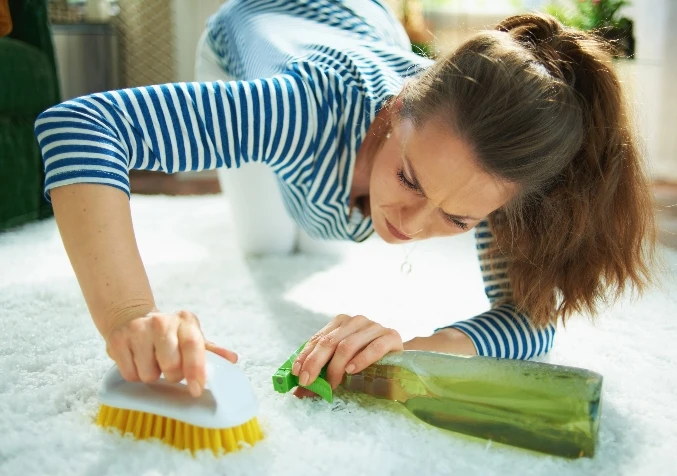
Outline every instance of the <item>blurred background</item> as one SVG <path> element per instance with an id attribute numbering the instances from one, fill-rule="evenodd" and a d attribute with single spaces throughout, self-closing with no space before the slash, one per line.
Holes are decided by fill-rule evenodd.
<path id="1" fill-rule="evenodd" d="M 0 231 L 51 215 L 50 207 L 42 198 L 42 164 L 32 131 L 32 124 L 39 112 L 58 102 L 86 94 L 120 88 L 169 82 L 192 81 L 196 46 L 206 21 L 220 6 L 222 0 L 0 0 Z M 444 0 L 386 0 L 396 12 L 410 37 L 413 51 L 433 57 L 448 53 L 475 31 L 491 27 L 507 16 L 526 11 L 548 11 L 569 25 L 592 30 L 616 42 L 618 51 L 615 63 L 629 97 L 653 182 L 661 231 L 660 240 L 677 248 L 677 80 L 677 30 L 668 26 L 677 24 L 677 2 L 673 0 Z M 221 193 L 215 171 L 169 175 L 159 173 L 131 171 L 132 192 L 147 194 L 204 194 Z"/>

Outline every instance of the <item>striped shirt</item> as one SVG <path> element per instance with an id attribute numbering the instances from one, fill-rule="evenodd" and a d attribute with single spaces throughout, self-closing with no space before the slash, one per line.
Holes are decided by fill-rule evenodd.
<path id="1" fill-rule="evenodd" d="M 412 53 L 405 32 L 382 0 L 230 0 L 209 20 L 208 39 L 225 72 L 241 80 L 226 82 L 164 84 L 95 94 L 67 101 L 40 114 L 35 127 L 45 166 L 45 194 L 48 200 L 52 188 L 77 183 L 92 183 L 112 186 L 130 194 L 128 171 L 133 168 L 169 173 L 240 167 L 250 162 L 263 162 L 274 170 L 288 213 L 312 238 L 363 241 L 374 231 L 371 219 L 351 212 L 349 199 L 356 154 L 367 130 L 385 101 L 399 92 L 405 81 L 432 63 Z M 487 295 L 492 306 L 490 311 L 451 325 L 469 335 L 480 355 L 510 358 L 529 358 L 547 352 L 553 344 L 554 326 L 537 329 L 509 303 L 510 289 L 504 262 L 494 263 L 490 270 L 487 253 L 493 243 L 488 225 L 485 221 L 476 228 L 477 245 Z"/>

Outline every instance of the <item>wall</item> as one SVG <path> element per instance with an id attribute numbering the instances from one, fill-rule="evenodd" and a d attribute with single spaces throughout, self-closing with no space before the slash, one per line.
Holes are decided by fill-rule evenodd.
<path id="1" fill-rule="evenodd" d="M 662 57 L 662 86 L 660 92 L 660 103 L 659 124 L 660 136 L 657 151 L 658 160 L 654 164 L 654 174 L 669 181 L 677 182 L 677 57 L 675 53 L 677 49 L 677 31 L 674 27 L 677 23 L 677 3 L 671 0 L 664 0 L 667 10 L 664 23 L 665 40 L 661 49 Z"/>
<path id="2" fill-rule="evenodd" d="M 643 140 L 651 174 L 657 180 L 677 182 L 677 141 L 675 131 L 677 131 L 677 100 L 677 59 L 673 53 L 677 47 L 677 32 L 668 25 L 674 25 L 677 20 L 677 3 L 672 0 L 643 0 L 634 2 L 632 6 L 626 9 L 626 14 L 634 20 L 636 43 L 636 60 L 624 62 L 619 69 L 631 93 L 631 103 L 634 107 L 637 119 L 638 130 Z"/>
<path id="3" fill-rule="evenodd" d="M 193 72 L 195 57 L 195 51 L 199 38 L 204 30 L 207 19 L 218 10 L 223 0 L 201 0 L 197 1 L 171 0 L 172 5 L 175 36 L 176 40 L 175 46 L 176 58 L 176 81 L 193 81 Z"/>

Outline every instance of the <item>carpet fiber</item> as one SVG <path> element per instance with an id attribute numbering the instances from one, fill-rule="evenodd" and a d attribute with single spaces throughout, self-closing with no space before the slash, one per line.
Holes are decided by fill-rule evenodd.
<path id="1" fill-rule="evenodd" d="M 138 241 L 160 309 L 168 311 L 186 308 L 199 315 L 206 336 L 240 353 L 240 364 L 249 376 L 259 400 L 259 419 L 267 438 L 256 446 L 219 459 L 205 453 L 195 458 L 153 442 L 138 442 L 104 432 L 92 423 L 98 406 L 96 394 L 100 377 L 112 365 L 89 316 L 52 219 L 0 235 L 0 475 L 57 474 L 117 475 L 130 474 L 324 475 L 475 475 L 607 475 L 672 474 L 677 463 L 676 441 L 677 333 L 675 314 L 677 307 L 677 253 L 663 249 L 664 267 L 659 286 L 637 302 L 623 301 L 604 313 L 594 325 L 582 318 L 573 320 L 556 337 L 554 350 L 543 360 L 555 363 L 585 367 L 605 375 L 598 453 L 593 459 L 565 460 L 458 435 L 427 426 L 407 414 L 400 405 L 342 393 L 332 404 L 277 394 L 272 390 L 271 375 L 293 350 L 337 313 L 362 314 L 399 331 L 405 339 L 428 334 L 437 326 L 465 318 L 486 308 L 471 234 L 448 240 L 432 240 L 413 247 L 387 246 L 375 237 L 360 245 L 337 246 L 333 255 L 305 255 L 243 259 L 237 250 L 226 201 L 218 196 L 177 198 L 133 196 L 132 207 Z M 399 269 L 407 253 L 414 268 L 405 276 Z"/>

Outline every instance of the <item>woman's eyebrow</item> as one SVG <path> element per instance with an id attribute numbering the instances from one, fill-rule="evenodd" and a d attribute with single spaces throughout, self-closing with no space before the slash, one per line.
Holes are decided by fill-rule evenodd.
<path id="1" fill-rule="evenodd" d="M 411 179 L 412 183 L 416 186 L 422 195 L 426 198 L 428 198 L 426 194 L 417 177 L 417 175 L 414 169 L 406 155 L 403 155 L 403 159 L 406 166 L 410 174 Z"/>
<path id="2" fill-rule="evenodd" d="M 411 163 L 405 154 L 403 158 L 406 167 L 407 167 L 412 182 L 418 189 L 421 195 L 422 195 L 426 198 L 428 198 L 424 190 L 419 181 L 415 171 Z M 444 210 L 440 210 L 445 214 L 453 219 L 456 219 L 462 221 L 480 221 L 481 219 L 465 215 L 458 215 L 446 212 Z"/>

